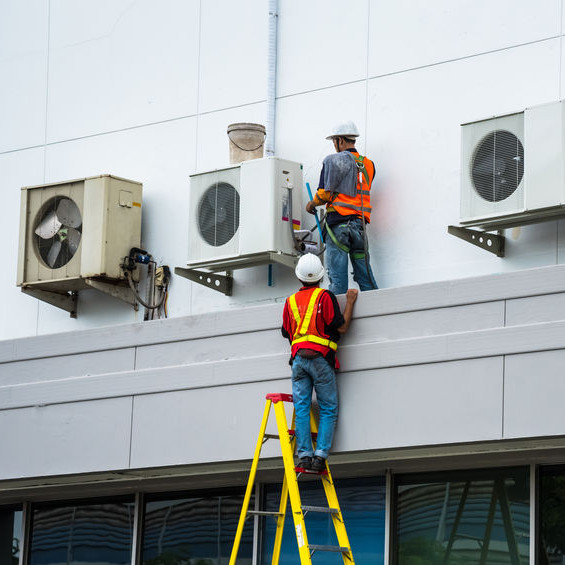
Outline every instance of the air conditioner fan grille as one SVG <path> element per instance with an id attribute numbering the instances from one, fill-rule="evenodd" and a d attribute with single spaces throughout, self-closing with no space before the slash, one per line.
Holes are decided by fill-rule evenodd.
<path id="1" fill-rule="evenodd" d="M 240 197 L 237 191 L 232 185 L 225 182 L 218 182 L 207 188 L 201 198 L 198 209 L 198 223 L 199 231 L 204 240 L 210 245 L 217 247 L 224 245 L 232 239 L 237 231 L 239 226 L 240 202 Z"/>
<path id="2" fill-rule="evenodd" d="M 514 193 L 520 184 L 524 171 L 524 152 L 523 145 L 515 134 L 504 130 L 498 130 L 490 133 L 481 140 L 475 151 L 471 166 L 471 175 L 474 188 L 481 197 L 490 202 L 498 202 L 504 200 Z"/>

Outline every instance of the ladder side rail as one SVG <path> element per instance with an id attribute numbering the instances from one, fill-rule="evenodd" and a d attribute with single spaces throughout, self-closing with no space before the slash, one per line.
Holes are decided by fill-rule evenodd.
<path id="1" fill-rule="evenodd" d="M 255 478 L 259 459 L 267 425 L 272 402 L 269 398 L 267 400 L 264 411 L 259 433 L 248 481 L 241 512 L 237 528 L 231 555 L 229 565 L 235 565 L 238 553 L 248 509 L 255 482 Z"/>
<path id="2" fill-rule="evenodd" d="M 337 513 L 331 513 L 331 517 L 338 542 L 339 547 L 347 547 L 349 551 L 342 554 L 344 564 L 350 565 L 354 563 L 351 547 L 348 537 L 344 521 L 333 480 L 329 466 L 326 461 L 326 467 L 327 475 L 320 475 L 329 508 L 337 509 Z M 313 434 L 318 434 L 318 426 L 312 409 L 310 416 L 310 423 Z"/>
<path id="3" fill-rule="evenodd" d="M 281 446 L 285 471 L 285 477 L 288 488 L 296 534 L 297 541 L 301 565 L 310 565 L 312 564 L 302 509 L 300 496 L 295 469 L 293 448 L 289 436 L 286 416 L 283 402 L 276 402 L 274 406 Z"/>
<path id="4" fill-rule="evenodd" d="M 288 494 L 289 496 L 287 476 L 285 472 L 282 485 L 279 507 L 279 515 L 277 519 L 275 538 L 271 565 L 278 565 L 280 558 L 280 552 L 282 544 L 282 541 L 286 516 L 286 511 L 288 503 Z M 295 436 L 295 432 L 290 440 L 292 452 L 294 455 L 296 434 Z M 293 409 L 293 414 L 291 428 L 295 431 L 295 412 Z"/>

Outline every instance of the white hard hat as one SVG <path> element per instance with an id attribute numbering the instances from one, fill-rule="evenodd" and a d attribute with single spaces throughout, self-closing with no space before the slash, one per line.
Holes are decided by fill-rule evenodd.
<path id="1" fill-rule="evenodd" d="M 337 125 L 333 127 L 332 132 L 329 136 L 325 138 L 329 140 L 335 137 L 355 138 L 359 137 L 359 133 L 358 129 L 356 125 L 353 121 L 347 121 Z"/>
<path id="2" fill-rule="evenodd" d="M 324 275 L 324 268 L 318 256 L 311 253 L 307 253 L 300 258 L 295 269 L 295 274 L 299 280 L 305 283 L 314 283 L 320 281 Z"/>

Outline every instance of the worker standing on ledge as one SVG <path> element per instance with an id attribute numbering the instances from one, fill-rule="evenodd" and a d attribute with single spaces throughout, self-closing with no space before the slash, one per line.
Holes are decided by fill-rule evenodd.
<path id="1" fill-rule="evenodd" d="M 370 221 L 371 208 L 370 191 L 375 172 L 374 162 L 360 154 L 355 147 L 355 140 L 360 135 L 354 122 L 348 121 L 335 127 L 327 139 L 332 141 L 337 154 L 327 156 L 324 160 L 318 189 L 313 199 L 306 204 L 306 211 L 313 214 L 316 207 L 325 204 L 327 213 L 325 226 L 326 262 L 330 283 L 329 290 L 336 294 L 344 294 L 348 287 L 348 255 L 351 261 L 354 278 L 362 291 L 378 288 L 370 264 L 366 226 Z"/>
<path id="2" fill-rule="evenodd" d="M 292 392 L 295 411 L 296 449 L 299 460 L 297 467 L 318 472 L 323 471 L 326 467 L 326 462 L 332 443 L 338 412 L 338 401 L 335 368 L 340 368 L 335 353 L 340 335 L 347 331 L 351 322 L 353 307 L 358 295 L 358 289 L 347 290 L 345 310 L 342 316 L 336 297 L 331 291 L 319 288 L 319 284 L 324 274 L 324 268 L 319 258 L 311 253 L 301 256 L 294 272 L 303 285 L 301 289 L 286 300 L 283 312 L 283 324 L 281 329 L 283 337 L 288 338 L 291 344 Z M 319 426 L 315 452 L 312 446 L 310 415 L 313 388 L 315 389 L 319 408 Z"/>

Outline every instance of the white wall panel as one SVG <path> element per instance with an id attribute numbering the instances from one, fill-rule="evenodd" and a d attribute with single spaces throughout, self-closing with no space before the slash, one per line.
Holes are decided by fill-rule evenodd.
<path id="1" fill-rule="evenodd" d="M 520 299 L 508 300 L 506 303 L 506 325 L 525 325 L 565 319 L 565 293 L 557 293 L 544 296 L 539 296 Z"/>
<path id="2" fill-rule="evenodd" d="M 244 386 L 222 387 L 166 394 L 157 394 L 141 396 L 134 399 L 134 413 L 132 431 L 131 468 L 148 466 L 188 464 L 206 461 L 227 461 L 241 459 L 251 459 L 265 405 L 265 393 L 291 392 L 290 379 L 267 383 L 255 383 Z M 280 448 L 271 441 L 261 451 L 264 456 L 280 455 Z M 267 432 L 272 433 L 276 430 L 274 414 Z"/>
<path id="3" fill-rule="evenodd" d="M 459 223 L 460 123 L 515 110 L 555 99 L 558 95 L 559 39 L 373 80 L 369 83 L 368 154 L 376 161 L 377 174 L 372 197 L 376 206 L 369 232 L 373 264 L 378 284 L 387 287 L 553 264 L 556 260 L 556 229 L 554 223 L 523 228 L 513 237 L 508 237 L 508 257 L 501 259 L 447 234 L 447 225 Z M 503 81 L 504 88 L 492 89 Z M 532 79 L 523 81 L 526 74 Z"/>
<path id="4" fill-rule="evenodd" d="M 550 351 L 510 356 L 506 357 L 504 387 L 504 438 L 510 438 L 558 435 L 565 435 L 565 412 L 563 408 L 563 400 L 565 393 L 565 380 L 563 376 L 563 368 L 565 360 L 565 350 L 561 349 L 557 351 Z"/>
<path id="5" fill-rule="evenodd" d="M 124 398 L 44 407 L 38 406 L 27 409 L 0 411 L 0 428 L 5 431 L 0 436 L 0 449 L 3 455 L 0 461 L 0 479 L 7 479 L 127 468 L 129 460 L 129 447 L 132 399 Z"/>
<path id="6" fill-rule="evenodd" d="M 159 10 L 148 0 L 133 3 L 126 0 L 87 1 L 79 3 L 64 0 L 51 3 L 51 32 L 49 74 L 48 141 L 58 141 L 191 115 L 197 111 L 199 2 L 195 0 L 184 2 L 169 0 L 159 3 Z"/>
<path id="7" fill-rule="evenodd" d="M 315 0 L 307 2 L 296 2 L 292 0 L 280 0 L 279 5 L 279 44 L 281 48 L 278 63 L 278 96 L 287 96 L 365 79 L 367 75 L 367 49 L 368 33 L 374 33 L 368 27 L 369 0 L 362 0 L 349 5 L 343 5 L 322 0 Z M 339 121 L 340 117 L 334 116 L 335 124 Z"/>
<path id="8" fill-rule="evenodd" d="M 43 180 L 44 158 L 44 152 L 43 148 L 38 148 L 4 154 L 0 154 L 0 173 L 3 217 L 0 223 L 0 240 L 2 244 L 2 251 L 3 273 L 0 279 L 0 283 L 2 291 L 2 314 L 0 318 L 0 340 L 35 335 L 38 309 L 38 301 L 22 293 L 16 284 L 18 258 L 21 190 L 21 186 L 40 184 Z"/>
<path id="9" fill-rule="evenodd" d="M 130 371 L 134 370 L 135 354 L 135 349 L 123 349 L 57 357 L 50 357 L 43 359 L 31 360 L 0 364 L 0 387 L 4 386 L 28 383 L 40 381 L 44 382 L 76 376 L 85 376 L 124 371 Z"/>
<path id="10" fill-rule="evenodd" d="M 45 141 L 48 29 L 48 17 L 49 3 L 41 0 L 10 0 L 0 3 L 0 74 L 2 81 L 0 92 L 0 152 L 19 149 L 41 144 Z"/>
<path id="11" fill-rule="evenodd" d="M 211 0 L 201 3 L 202 9 L 199 54 L 200 61 L 199 100 L 199 112 L 203 113 L 263 101 L 266 97 L 268 3 L 261 0 L 248 0 L 243 7 L 240 3 L 227 0 Z"/>
<path id="12" fill-rule="evenodd" d="M 502 403 L 503 381 L 502 358 L 494 357 L 463 362 L 443 363 L 369 371 L 346 375 L 338 380 L 340 399 L 340 419 L 336 430 L 335 450 L 358 450 L 444 443 L 502 439 Z"/>
<path id="13" fill-rule="evenodd" d="M 557 0 L 546 0 L 540 3 L 533 3 L 526 0 L 504 0 L 495 2 L 466 0 L 457 2 L 446 0 L 437 0 L 432 3 L 422 0 L 402 0 L 393 2 L 381 1 L 372 3 L 369 15 L 370 33 L 369 76 L 376 76 L 510 47 L 559 36 L 560 32 L 561 2 Z"/>

